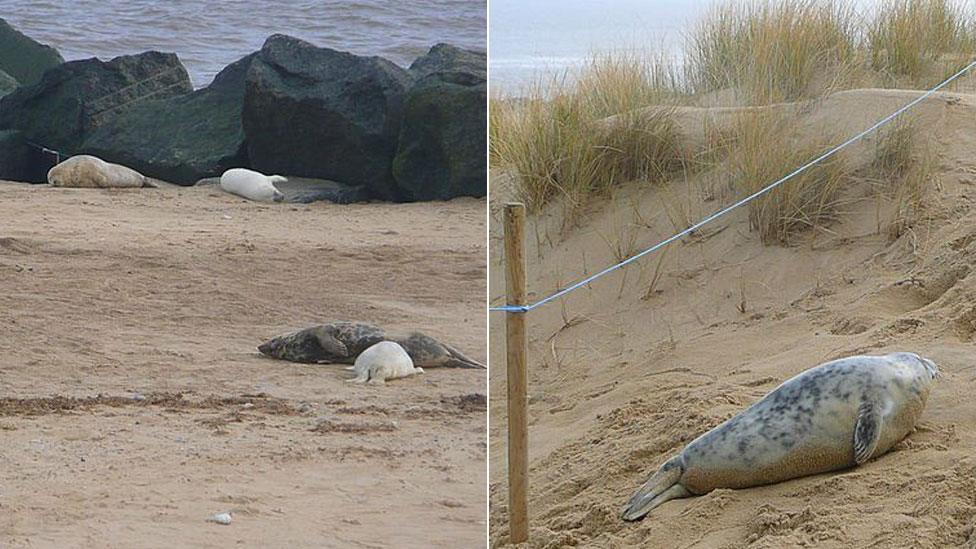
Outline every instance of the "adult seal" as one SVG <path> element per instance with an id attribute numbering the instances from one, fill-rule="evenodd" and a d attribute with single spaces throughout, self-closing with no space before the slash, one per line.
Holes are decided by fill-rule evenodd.
<path id="1" fill-rule="evenodd" d="M 650 511 L 667 500 L 703 494 L 717 488 L 745 488 L 859 465 L 886 452 L 913 430 L 924 408 L 932 381 L 939 372 L 935 363 L 914 353 L 894 353 L 883 356 L 856 356 L 828 362 L 808 370 L 788 380 L 750 407 L 689 443 L 679 454 L 665 462 L 633 496 L 622 511 L 622 519 L 631 521 L 643 518 Z"/>
<path id="2" fill-rule="evenodd" d="M 125 166 L 107 162 L 97 157 L 88 155 L 77 155 L 69 158 L 51 168 L 47 175 L 48 182 L 53 186 L 58 187 L 89 188 L 121 188 L 158 187 L 139 172 Z"/>
<path id="3" fill-rule="evenodd" d="M 357 356 L 373 345 L 385 340 L 385 332 L 380 328 L 371 324 L 339 321 L 311 327 L 275 337 L 259 346 L 258 350 L 264 355 L 293 362 L 306 363 L 326 363 L 353 364 Z"/>
<path id="4" fill-rule="evenodd" d="M 355 322 L 332 322 L 277 336 L 259 346 L 257 350 L 269 357 L 301 363 L 328 363 L 353 364 L 356 358 L 367 348 L 381 341 L 390 341 L 400 344 L 417 367 L 434 367 L 485 368 L 483 364 L 469 358 L 455 348 L 419 332 L 392 334 L 375 325 Z"/>

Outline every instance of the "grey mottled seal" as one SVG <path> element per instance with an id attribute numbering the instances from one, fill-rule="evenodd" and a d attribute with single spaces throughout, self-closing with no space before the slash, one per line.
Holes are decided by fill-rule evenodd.
<path id="1" fill-rule="evenodd" d="M 745 488 L 859 465 L 886 452 L 913 430 L 926 402 L 931 382 L 938 374 L 936 363 L 912 353 L 894 353 L 883 356 L 856 356 L 828 362 L 808 370 L 788 380 L 753 405 L 691 442 L 676 456 L 666 461 L 632 497 L 622 511 L 622 519 L 630 521 L 639 519 L 667 500 L 703 494 L 717 488 Z"/>
<path id="2" fill-rule="evenodd" d="M 353 364 L 356 357 L 369 347 L 385 339 L 385 332 L 380 328 L 371 324 L 340 321 L 311 327 L 275 337 L 259 346 L 258 350 L 264 355 L 293 362 L 308 363 L 338 363 Z"/>
<path id="3" fill-rule="evenodd" d="M 353 364 L 358 355 L 371 346 L 381 341 L 391 341 L 400 344 L 418 367 L 439 367 L 484 368 L 484 365 L 467 357 L 451 346 L 419 332 L 415 332 L 403 335 L 386 333 L 383 329 L 371 324 L 350 322 L 335 322 L 312 327 L 275 337 L 258 347 L 260 352 L 271 357 L 295 362 L 310 363 L 330 363 Z"/>

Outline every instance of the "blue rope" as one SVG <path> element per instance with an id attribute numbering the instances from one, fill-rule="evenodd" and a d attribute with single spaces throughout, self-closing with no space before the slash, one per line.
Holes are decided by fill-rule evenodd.
<path id="1" fill-rule="evenodd" d="M 798 168 L 787 175 L 756 192 L 712 214 L 682 231 L 623 261 L 586 278 L 547 297 L 528 305 L 509 305 L 488 308 L 492 312 L 503 312 L 522 313 L 530 311 L 578 289 L 609 273 L 621 268 L 691 233 L 712 221 L 772 190 L 803 171 L 835 154 L 839 151 L 881 127 L 927 98 L 975 66 L 976 60 L 968 65 L 936 86 L 861 132 Z"/>

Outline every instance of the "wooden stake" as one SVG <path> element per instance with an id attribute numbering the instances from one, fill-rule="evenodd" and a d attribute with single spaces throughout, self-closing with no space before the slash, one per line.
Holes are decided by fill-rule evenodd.
<path id="1" fill-rule="evenodd" d="M 528 540 L 527 493 L 528 468 L 527 447 L 527 390 L 525 312 L 507 312 L 506 317 L 508 415 L 509 522 L 511 543 L 522 543 Z M 507 305 L 526 305 L 526 286 L 524 238 L 525 205 L 517 203 L 509 203 L 505 205 L 504 229 L 507 293 Z"/>

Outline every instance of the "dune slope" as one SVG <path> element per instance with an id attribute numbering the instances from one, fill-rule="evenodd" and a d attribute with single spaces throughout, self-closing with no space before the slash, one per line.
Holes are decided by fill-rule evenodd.
<path id="1" fill-rule="evenodd" d="M 749 227 L 746 210 L 734 212 L 699 235 L 685 239 L 661 254 L 596 282 L 561 301 L 530 313 L 530 546 L 760 548 L 796 546 L 839 547 L 941 547 L 976 544 L 976 461 L 971 452 L 976 443 L 976 279 L 976 226 L 969 221 L 976 204 L 976 95 L 940 93 L 915 111 L 917 126 L 934 150 L 937 177 L 928 190 L 923 214 L 894 241 L 882 229 L 892 204 L 876 202 L 857 181 L 848 187 L 838 222 L 806 233 L 789 246 L 763 246 Z M 943 368 L 917 430 L 888 454 L 856 469 L 744 490 L 718 490 L 707 495 L 664 503 L 640 523 L 623 523 L 618 509 L 651 472 L 685 445 L 802 370 L 844 355 L 910 350 L 933 358 Z M 641 250 L 676 230 L 662 204 L 663 190 L 633 186 L 622 188 L 612 200 L 595 203 L 575 228 L 562 232 L 557 206 L 532 219 L 528 239 L 529 283 L 534 299 L 615 261 L 618 250 Z M 918 95 L 918 91 L 852 90 L 794 108 L 803 131 L 842 136 L 853 134 Z M 494 547 L 507 543 L 505 433 L 504 317 L 490 317 L 490 463 L 491 537 Z M 505 174 L 494 174 L 489 295 L 493 304 L 504 303 L 504 270 L 501 258 L 500 205 L 507 198 Z M 680 114 L 684 131 L 692 140 L 703 118 L 720 119 L 725 111 L 689 108 Z M 694 219 L 732 201 L 727 193 L 704 203 L 689 202 Z M 844 152 L 854 165 L 867 163 L 871 142 Z M 667 197 L 691 195 L 692 191 L 677 186 Z"/>

